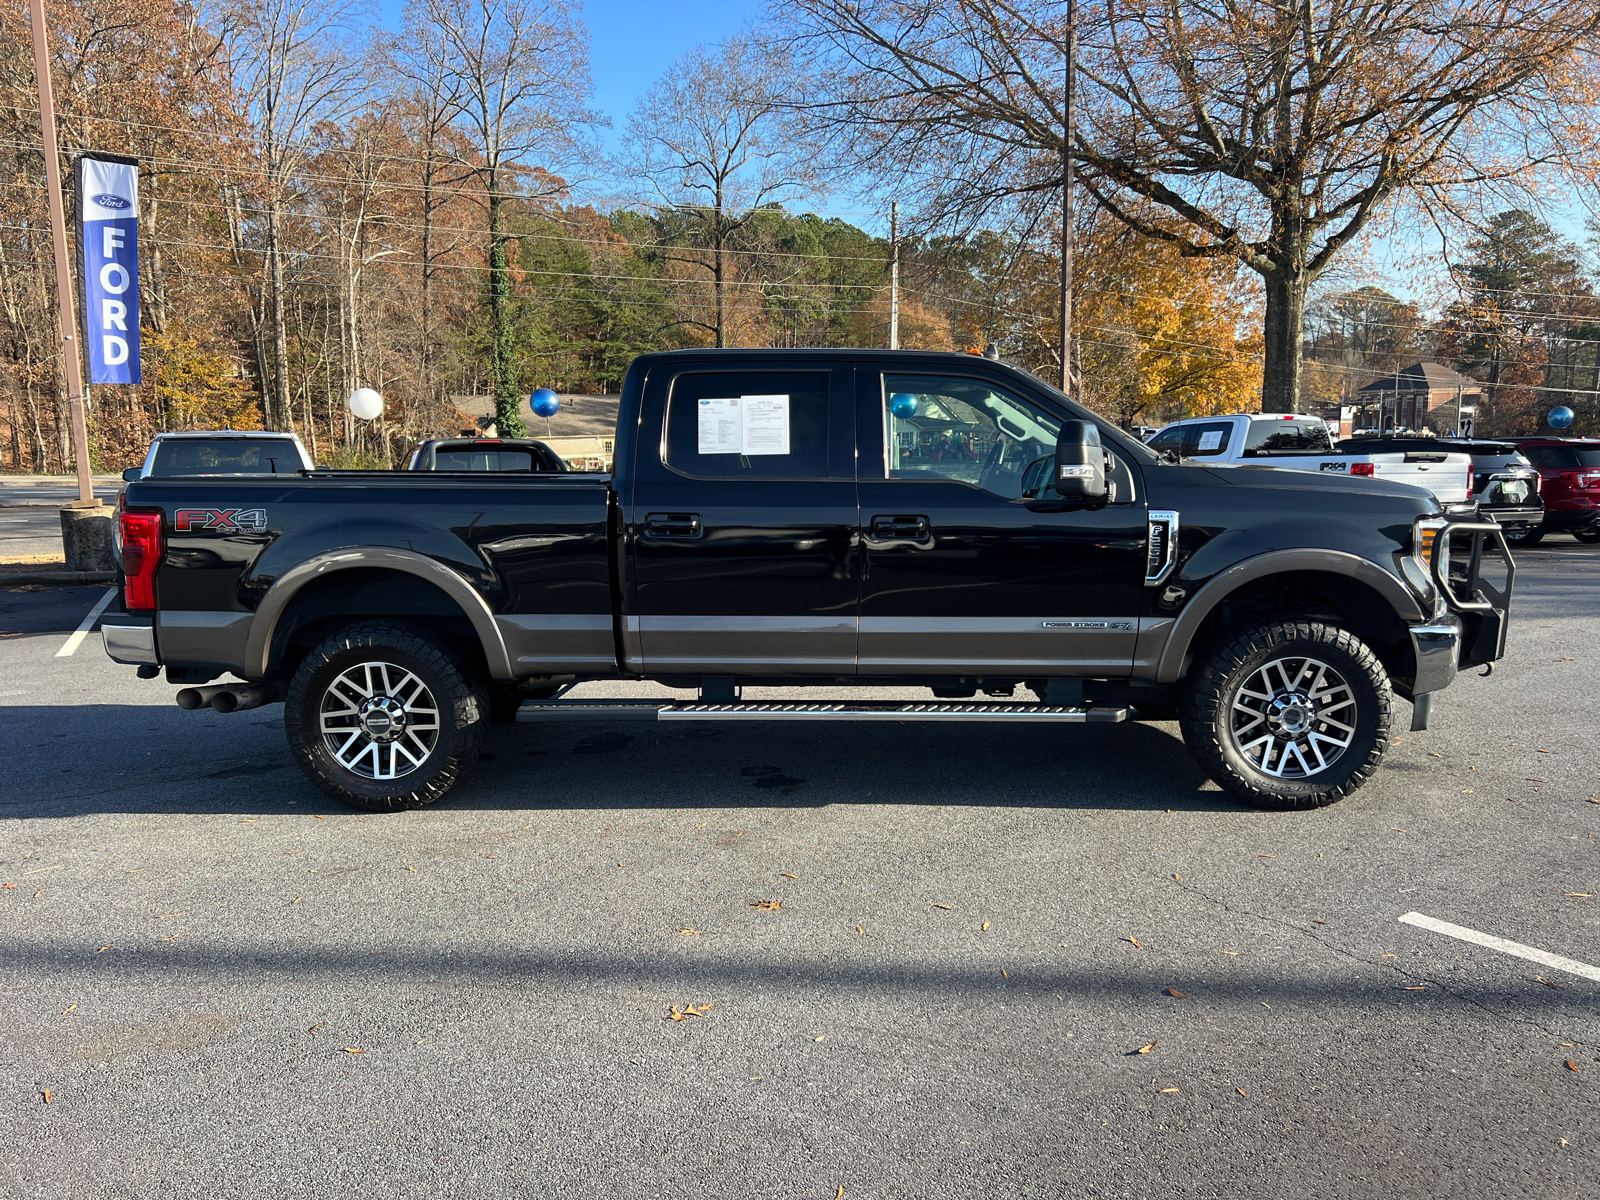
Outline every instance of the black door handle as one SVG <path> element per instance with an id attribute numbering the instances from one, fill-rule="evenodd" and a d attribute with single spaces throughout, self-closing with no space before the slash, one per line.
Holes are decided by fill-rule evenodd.
<path id="1" fill-rule="evenodd" d="M 879 515 L 870 520 L 870 535 L 863 538 L 865 545 L 872 549 L 889 549 L 899 546 L 906 546 L 930 550 L 934 544 L 931 519 L 924 515 Z"/>
<path id="2" fill-rule="evenodd" d="M 644 536 L 655 538 L 699 538 L 703 531 L 701 514 L 693 513 L 650 513 L 645 516 L 644 527 Z"/>

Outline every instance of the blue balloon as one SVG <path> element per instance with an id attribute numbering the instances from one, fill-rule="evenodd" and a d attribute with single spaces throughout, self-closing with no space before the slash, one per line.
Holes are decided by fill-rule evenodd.
<path id="1" fill-rule="evenodd" d="M 890 411 L 897 418 L 909 418 L 916 414 L 918 406 L 918 400 L 914 395 L 907 393 L 897 393 L 892 396 L 890 402 Z"/>
<path id="2" fill-rule="evenodd" d="M 1547 418 L 1549 425 L 1556 429 L 1565 429 L 1571 426 L 1575 419 L 1575 415 L 1572 409 L 1562 405 L 1550 411 Z"/>
<path id="3" fill-rule="evenodd" d="M 530 404 L 533 412 L 539 417 L 548 418 L 552 417 L 560 411 L 560 403 L 558 395 L 550 388 L 539 388 L 530 395 Z"/>

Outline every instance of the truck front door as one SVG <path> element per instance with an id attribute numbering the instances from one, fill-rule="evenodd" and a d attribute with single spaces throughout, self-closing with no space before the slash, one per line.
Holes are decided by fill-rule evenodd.
<path id="1" fill-rule="evenodd" d="M 1030 466 L 1052 455 L 1065 414 L 981 372 L 899 373 L 863 370 L 858 371 L 859 490 L 864 554 L 859 658 L 861 675 L 931 674 L 1010 679 L 1064 676 L 1126 676 L 1132 672 L 1146 562 L 1146 508 L 1133 471 L 1118 457 L 1113 502 L 1093 507 L 1072 507 L 1024 492 L 1050 472 Z"/>
<path id="2" fill-rule="evenodd" d="M 636 471 L 624 520 L 625 569 L 624 662 L 652 674 L 731 676 L 838 676 L 855 674 L 859 586 L 852 366 L 813 358 L 797 360 L 791 369 L 764 356 L 758 369 L 742 369 L 725 361 L 655 367 L 645 383 Z"/>

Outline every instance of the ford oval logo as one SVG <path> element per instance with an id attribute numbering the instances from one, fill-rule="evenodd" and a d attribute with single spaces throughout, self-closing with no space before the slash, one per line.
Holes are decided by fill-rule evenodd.
<path id="1" fill-rule="evenodd" d="M 110 209 L 119 210 L 131 207 L 131 202 L 122 196 L 111 194 L 99 194 L 91 197 L 92 201 L 99 206 Z"/>

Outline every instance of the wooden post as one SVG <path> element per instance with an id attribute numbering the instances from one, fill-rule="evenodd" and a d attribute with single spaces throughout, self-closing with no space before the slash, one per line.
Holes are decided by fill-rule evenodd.
<path id="1" fill-rule="evenodd" d="M 1067 23 L 1063 115 L 1063 181 L 1061 199 L 1062 221 L 1060 287 L 1061 310 L 1060 363 L 1060 389 L 1070 393 L 1071 379 L 1073 260 L 1073 208 L 1074 162 L 1072 148 L 1075 137 L 1074 95 L 1076 42 L 1075 13 L 1075 0 L 1067 0 L 1066 15 Z"/>
<path id="2" fill-rule="evenodd" d="M 71 269 L 65 222 L 44 7 L 44 0 L 30 0 L 35 68 L 39 97 L 49 206 L 58 295 L 62 353 L 67 386 L 79 491 L 74 507 L 97 507 L 93 492 L 87 435 L 81 355 L 77 333 Z"/>

